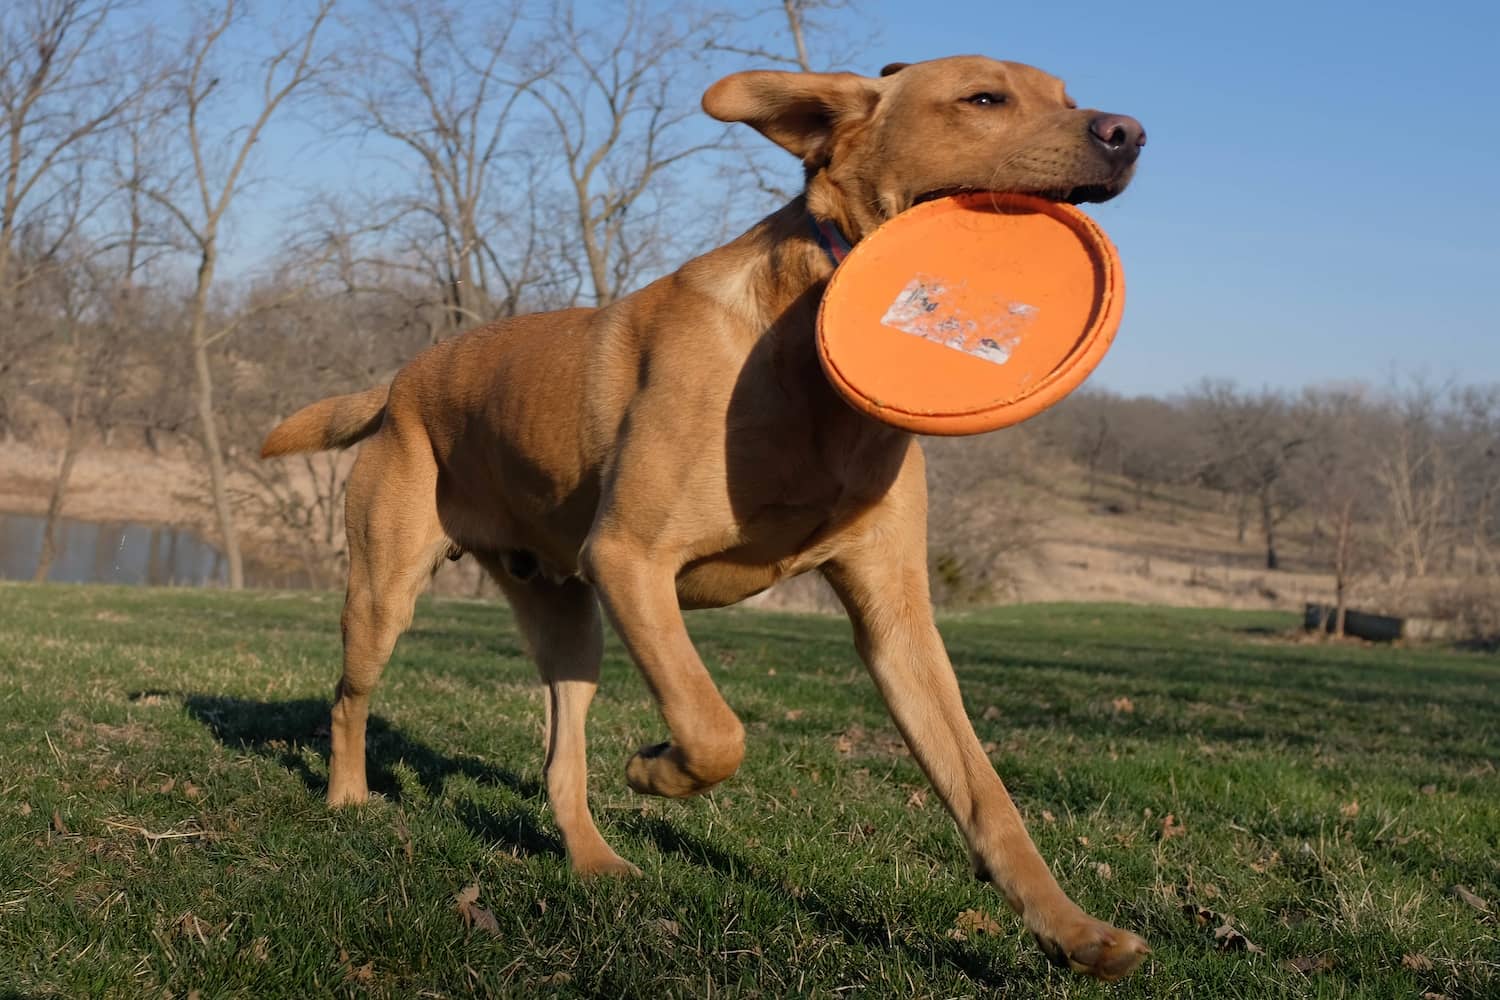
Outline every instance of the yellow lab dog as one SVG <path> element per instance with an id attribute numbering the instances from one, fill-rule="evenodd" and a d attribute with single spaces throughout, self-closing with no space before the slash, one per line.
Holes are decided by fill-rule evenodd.
<path id="1" fill-rule="evenodd" d="M 1125 188 L 1146 137 L 1134 118 L 1077 108 L 1060 80 L 1031 67 L 974 56 L 887 67 L 880 77 L 748 71 L 719 80 L 703 97 L 703 108 L 719 121 L 747 123 L 803 161 L 806 192 L 735 240 L 605 308 L 539 314 L 489 324 L 426 350 L 385 386 L 308 405 L 269 434 L 263 455 L 345 447 L 365 438 L 348 483 L 347 515 L 350 569 L 343 617 L 344 661 L 332 714 L 329 804 L 358 803 L 366 799 L 365 731 L 370 695 L 424 584 L 443 558 L 471 553 L 503 587 L 548 689 L 545 764 L 547 790 L 574 869 L 580 873 L 633 872 L 599 835 L 586 799 L 585 717 L 600 674 L 602 606 L 659 703 L 671 741 L 643 749 L 627 763 L 627 781 L 641 793 L 678 797 L 700 793 L 733 774 L 744 755 L 744 730 L 691 644 L 681 609 L 725 606 L 810 569 L 822 572 L 848 610 L 858 648 L 899 729 L 966 839 L 978 874 L 996 885 L 1053 960 L 1110 981 L 1131 971 L 1148 951 L 1142 940 L 1085 914 L 1057 885 L 973 731 L 931 611 L 926 563 L 926 498 L 922 451 L 912 436 L 863 416 L 843 403 L 822 375 L 814 348 L 814 317 L 841 243 L 854 244 L 883 221 L 926 198 L 961 190 L 1024 192 L 1069 201 L 1106 200 Z"/>

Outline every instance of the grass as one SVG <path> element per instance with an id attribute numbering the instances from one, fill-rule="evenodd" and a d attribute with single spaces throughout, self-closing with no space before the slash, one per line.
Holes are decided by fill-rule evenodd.
<path id="1" fill-rule="evenodd" d="M 1064 885 L 1090 911 L 1146 935 L 1156 951 L 1136 977 L 1109 988 L 1051 969 L 993 891 L 972 881 L 958 835 L 894 733 L 839 620 L 739 611 L 690 616 L 700 649 L 751 732 L 743 770 L 713 794 L 680 804 L 632 796 L 620 776 L 628 752 L 665 734 L 619 645 L 611 644 L 590 727 L 594 805 L 604 836 L 645 871 L 639 880 L 580 882 L 570 876 L 539 786 L 540 696 L 506 611 L 483 603 L 425 601 L 386 674 L 372 720 L 372 783 L 384 795 L 361 810 L 325 810 L 327 700 L 339 659 L 335 596 L 0 585 L 0 996 L 468 996 L 625 996 L 1404 997 L 1500 996 L 1496 919 L 1453 891 L 1458 884 L 1500 910 L 1500 663 L 1493 654 L 1294 643 L 1288 615 L 1088 606 L 1032 606 L 953 616 L 942 624 L 980 734 Z M 464 926 L 454 896 L 474 884 L 495 928 Z M 1226 916 L 1257 951 L 1220 949 L 1213 935 Z M 976 931 L 970 909 L 996 918 L 996 932 Z"/>

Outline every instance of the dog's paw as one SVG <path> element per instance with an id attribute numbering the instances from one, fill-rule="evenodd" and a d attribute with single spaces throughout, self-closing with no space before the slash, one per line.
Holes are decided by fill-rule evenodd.
<path id="1" fill-rule="evenodd" d="M 628 785 L 638 793 L 674 798 L 690 797 L 708 790 L 733 772 L 734 767 L 705 769 L 701 767 L 690 768 L 679 747 L 671 743 L 660 743 L 640 750 L 627 762 L 626 777 Z"/>
<path id="2" fill-rule="evenodd" d="M 1051 932 L 1033 930 L 1036 940 L 1050 961 L 1055 965 L 1108 982 L 1119 980 L 1133 971 L 1150 951 L 1144 940 L 1132 933 L 1114 927 L 1079 911 L 1076 917 L 1068 920 Z"/>
<path id="3" fill-rule="evenodd" d="M 581 878 L 638 876 L 642 874 L 637 866 L 621 858 L 612 851 L 608 850 L 595 855 L 570 857 L 570 862 L 573 873 Z"/>
<path id="4" fill-rule="evenodd" d="M 330 808 L 337 809 L 349 806 L 361 805 L 368 801 L 370 794 L 364 785 L 341 784 L 332 784 L 329 789 L 327 796 L 327 804 Z"/>

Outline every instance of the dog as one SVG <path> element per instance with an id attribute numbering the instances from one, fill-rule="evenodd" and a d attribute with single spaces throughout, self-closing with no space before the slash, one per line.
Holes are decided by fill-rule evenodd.
<path id="1" fill-rule="evenodd" d="M 752 71 L 727 76 L 705 92 L 702 108 L 719 121 L 747 124 L 803 161 L 805 192 L 736 239 L 610 305 L 523 316 L 491 323 L 430 347 L 385 385 L 311 404 L 278 425 L 263 442 L 263 457 L 362 444 L 348 480 L 346 517 L 350 566 L 342 623 L 344 656 L 332 711 L 329 804 L 344 806 L 366 800 L 365 732 L 370 696 L 424 585 L 442 560 L 470 553 L 503 589 L 547 689 L 544 745 L 546 790 L 573 869 L 580 874 L 636 872 L 600 835 L 586 801 L 585 718 L 597 685 L 602 645 L 601 605 L 658 703 L 671 739 L 636 752 L 625 768 L 629 786 L 641 793 L 681 798 L 703 792 L 734 774 L 744 754 L 744 727 L 722 697 L 688 637 L 682 610 L 730 605 L 804 571 L 821 571 L 851 618 L 857 648 L 903 737 L 965 837 L 977 876 L 994 884 L 1054 962 L 1107 981 L 1127 975 L 1149 951 L 1140 937 L 1088 916 L 1059 888 L 975 734 L 932 615 L 927 569 L 923 451 L 912 435 L 865 417 L 843 402 L 821 372 L 814 341 L 815 315 L 835 257 L 821 231 L 854 245 L 882 222 L 923 200 L 961 191 L 1021 192 L 1071 202 L 1107 200 L 1128 184 L 1146 134 L 1134 118 L 1078 108 L 1059 79 L 1023 64 L 965 56 L 885 67 L 880 76 Z"/>

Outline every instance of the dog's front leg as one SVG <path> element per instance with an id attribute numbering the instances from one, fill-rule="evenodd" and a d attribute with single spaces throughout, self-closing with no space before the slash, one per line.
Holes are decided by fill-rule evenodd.
<path id="1" fill-rule="evenodd" d="M 744 755 L 744 727 L 723 699 L 692 644 L 679 608 L 673 564 L 623 537 L 594 536 L 584 548 L 582 563 L 615 629 L 627 647 L 657 701 L 671 735 L 671 742 L 640 749 L 627 764 L 627 782 L 639 793 L 684 798 L 705 791 L 734 773 Z"/>
<path id="2" fill-rule="evenodd" d="M 1064 894 L 1035 847 L 1012 800 L 982 748 L 964 708 L 956 679 L 932 616 L 925 560 L 925 532 L 921 517 L 905 517 L 868 532 L 823 569 L 851 617 L 858 649 L 904 738 L 967 841 L 977 874 L 998 887 L 1053 961 L 1110 982 L 1132 971 L 1149 950 L 1140 938 L 1090 917 Z"/>

